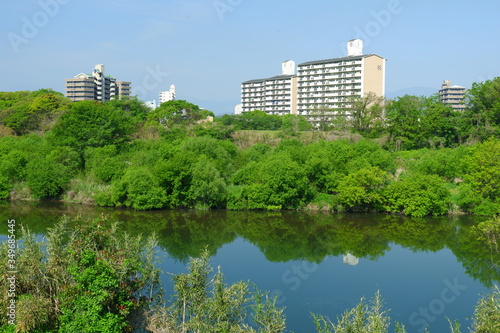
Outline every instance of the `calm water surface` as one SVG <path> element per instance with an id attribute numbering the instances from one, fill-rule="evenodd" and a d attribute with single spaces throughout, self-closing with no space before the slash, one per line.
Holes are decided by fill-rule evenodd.
<path id="1" fill-rule="evenodd" d="M 212 254 L 213 267 L 220 265 L 228 283 L 251 280 L 260 288 L 277 294 L 279 304 L 286 307 L 287 329 L 296 332 L 315 332 L 310 313 L 323 314 L 334 319 L 347 309 L 356 305 L 363 296 L 370 299 L 379 289 L 392 320 L 403 322 L 409 332 L 421 332 L 427 324 L 432 332 L 449 332 L 446 317 L 460 320 L 463 328 L 469 327 L 473 309 L 481 294 L 486 294 L 500 279 L 499 258 L 492 255 L 486 245 L 478 243 L 470 231 L 470 225 L 484 219 L 467 217 L 414 219 L 383 215 L 353 215 L 293 212 L 164 211 L 136 212 L 128 210 L 96 208 L 55 203 L 32 204 L 22 203 L 11 203 L 0 206 L 0 216 L 3 220 L 13 219 L 41 235 L 63 215 L 74 216 L 78 214 L 92 218 L 105 214 L 113 221 L 122 221 L 121 229 L 133 234 L 141 233 L 146 235 L 155 232 L 160 236 L 160 250 L 164 257 L 160 266 L 164 272 L 177 273 L 186 272 L 185 265 L 190 256 L 196 256 L 206 247 Z M 173 289 L 169 274 L 164 274 L 162 280 L 167 293 Z M 0 232 L 2 240 L 6 239 L 6 228 Z"/>

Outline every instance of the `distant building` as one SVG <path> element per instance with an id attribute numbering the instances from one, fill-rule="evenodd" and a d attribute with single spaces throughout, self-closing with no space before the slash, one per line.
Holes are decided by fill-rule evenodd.
<path id="1" fill-rule="evenodd" d="M 333 110 L 348 107 L 349 99 L 353 97 L 364 97 L 371 92 L 380 97 L 385 97 L 385 65 L 386 59 L 374 54 L 363 55 L 363 42 L 358 38 L 347 43 L 348 53 L 346 57 L 306 62 L 298 65 L 298 114 L 309 116 L 314 111 L 322 108 Z"/>
<path id="2" fill-rule="evenodd" d="M 164 91 L 159 93 L 159 103 L 160 105 L 165 102 L 175 100 L 176 98 L 175 84 L 174 86 L 173 84 L 169 87 L 171 88 L 167 91 Z"/>
<path id="3" fill-rule="evenodd" d="M 295 73 L 295 61 L 288 60 L 282 63 L 282 74 L 270 78 L 251 80 L 242 83 L 241 92 L 242 112 L 258 110 L 264 111 L 270 114 L 284 115 L 287 114 L 296 114 L 297 110 L 297 76 Z"/>
<path id="4" fill-rule="evenodd" d="M 157 108 L 159 106 L 156 104 L 156 100 L 152 100 L 154 101 L 147 101 L 143 103 L 148 107 L 153 110 Z"/>
<path id="5" fill-rule="evenodd" d="M 242 83 L 241 99 L 243 112 L 259 109 L 271 114 L 298 114 L 306 116 L 312 121 L 316 110 L 325 109 L 334 116 L 335 110 L 349 107 L 349 100 L 353 97 L 363 97 L 372 92 L 379 97 L 385 97 L 385 77 L 386 59 L 374 54 L 363 55 L 363 41 L 359 39 L 347 41 L 347 48 L 348 52 L 346 57 L 312 61 L 299 64 L 295 75 L 295 62 L 290 60 L 283 63 L 282 68 L 282 74 L 271 78 L 251 80 Z"/>
<path id="6" fill-rule="evenodd" d="M 451 86 L 451 81 L 444 81 L 439 92 L 440 99 L 443 103 L 452 107 L 456 111 L 463 111 L 465 108 L 465 98 L 466 88 L 458 85 Z"/>
<path id="7" fill-rule="evenodd" d="M 87 74 L 81 73 L 75 76 L 74 78 L 65 80 L 65 96 L 73 101 L 92 100 L 96 100 L 105 102 L 115 98 L 127 97 L 131 97 L 131 82 L 125 81 L 116 81 L 116 79 L 111 76 L 105 75 L 105 66 L 101 64 L 95 66 L 92 74 Z"/>
<path id="8" fill-rule="evenodd" d="M 235 104 L 235 109 L 234 114 L 236 115 L 240 115 L 243 111 L 243 105 L 241 104 L 237 104 L 236 106 Z"/>

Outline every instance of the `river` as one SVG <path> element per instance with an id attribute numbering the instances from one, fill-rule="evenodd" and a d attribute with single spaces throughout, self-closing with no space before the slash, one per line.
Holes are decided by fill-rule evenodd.
<path id="1" fill-rule="evenodd" d="M 327 315 L 333 320 L 347 309 L 357 304 L 361 297 L 371 298 L 379 289 L 393 322 L 398 321 L 405 325 L 408 332 L 422 332 L 427 324 L 431 332 L 449 332 L 447 318 L 460 320 L 464 332 L 471 324 L 470 318 L 481 294 L 485 294 L 500 281 L 499 255 L 493 255 L 485 245 L 479 243 L 469 230 L 471 225 L 486 218 L 462 216 L 458 217 L 413 218 L 376 214 L 343 214 L 291 212 L 171 211 L 137 212 L 125 209 L 109 209 L 51 202 L 45 203 L 3 203 L 0 207 L 1 220 L 15 219 L 18 225 L 25 225 L 40 236 L 63 215 L 75 216 L 79 214 L 92 219 L 105 213 L 111 221 L 121 221 L 120 229 L 131 233 L 148 235 L 155 231 L 159 236 L 159 250 L 163 258 L 159 267 L 165 272 L 161 278 L 168 296 L 173 287 L 168 273 L 184 273 L 189 257 L 199 255 L 204 248 L 210 251 L 214 268 L 220 265 L 228 284 L 242 280 L 254 282 L 260 289 L 268 290 L 277 295 L 279 305 L 286 307 L 287 329 L 296 333 L 315 332 L 311 313 Z M 1 241 L 6 240 L 7 226 L 0 231 Z"/>

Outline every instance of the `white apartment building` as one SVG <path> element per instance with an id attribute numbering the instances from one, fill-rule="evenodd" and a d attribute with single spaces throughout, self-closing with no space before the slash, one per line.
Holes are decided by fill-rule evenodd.
<path id="1" fill-rule="evenodd" d="M 250 80 L 242 83 L 241 98 L 242 103 L 241 110 L 243 112 L 258 110 L 264 111 L 270 114 L 282 115 L 289 114 L 296 114 L 297 106 L 297 76 L 295 73 L 295 61 L 288 60 L 282 63 L 282 74 L 274 77 L 263 79 Z"/>
<path id="2" fill-rule="evenodd" d="M 164 91 L 159 93 L 159 103 L 160 105 L 165 102 L 175 100 L 176 98 L 176 90 L 175 85 L 171 84 L 170 89 L 168 91 Z"/>
<path id="3" fill-rule="evenodd" d="M 465 108 L 465 98 L 466 88 L 461 86 L 455 85 L 451 86 L 451 81 L 444 81 L 440 90 L 439 91 L 440 99 L 443 103 L 452 107 L 456 111 L 463 111 Z"/>
<path id="4" fill-rule="evenodd" d="M 65 79 L 65 96 L 69 98 L 73 101 L 94 100 L 98 100 L 103 102 L 119 97 L 131 97 L 131 82 L 123 81 L 116 81 L 116 79 L 109 75 L 105 75 L 105 66 L 101 64 L 95 65 L 95 66 L 92 74 L 81 73 L 77 75 L 72 79 Z"/>
<path id="5" fill-rule="evenodd" d="M 349 100 L 353 97 L 363 97 L 371 93 L 383 98 L 385 94 L 385 75 L 386 59 L 374 54 L 363 55 L 363 40 L 355 39 L 347 42 L 348 53 L 346 57 L 312 61 L 299 64 L 297 74 L 295 74 L 295 62 L 290 60 L 283 63 L 282 68 L 282 74 L 271 78 L 246 81 L 242 83 L 242 104 L 243 112 L 255 110 L 261 110 L 271 114 L 285 115 L 290 113 L 307 116 L 311 119 L 316 111 L 324 110 L 333 116 L 336 109 L 349 108 Z"/>
<path id="6" fill-rule="evenodd" d="M 323 109 L 335 113 L 335 109 L 349 108 L 349 98 L 366 96 L 371 92 L 380 97 L 385 96 L 385 65 L 386 59 L 374 54 L 362 55 L 363 41 L 356 39 L 348 42 L 348 56 L 344 57 L 306 62 L 298 65 L 298 114 L 308 116 L 315 111 Z"/>

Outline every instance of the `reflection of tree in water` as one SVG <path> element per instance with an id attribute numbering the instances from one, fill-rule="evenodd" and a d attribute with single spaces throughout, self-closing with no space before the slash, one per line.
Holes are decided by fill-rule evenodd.
<path id="1" fill-rule="evenodd" d="M 467 274 L 483 283 L 486 287 L 491 288 L 494 283 L 500 283 L 500 252 L 495 251 L 475 233 L 471 227 L 461 227 L 456 230 L 453 238 L 448 245 L 456 257 L 459 262 L 461 262 Z"/>
<path id="2" fill-rule="evenodd" d="M 219 248 L 241 237 L 258 247 L 268 260 L 275 262 L 283 262 L 298 260 L 320 263 L 327 257 L 344 255 L 348 253 L 355 257 L 375 260 L 385 254 L 390 248 L 390 244 L 398 244 L 415 252 L 424 251 L 436 252 L 446 247 L 451 249 L 468 274 L 488 287 L 495 281 L 500 282 L 500 254 L 493 251 L 471 231 L 470 225 L 478 223 L 486 218 L 459 217 L 454 221 L 448 217 L 411 218 L 391 215 L 369 214 L 339 214 L 296 212 L 292 211 L 276 212 L 242 211 L 158 211 L 140 212 L 127 209 L 111 209 L 56 203 L 4 203 L 0 208 L 0 217 L 4 220 L 15 218 L 18 223 L 26 225 L 36 234 L 42 234 L 63 215 L 73 216 L 80 215 L 92 219 L 98 217 L 102 214 L 109 216 L 109 221 L 121 221 L 119 229 L 133 235 L 142 234 L 146 237 L 155 231 L 159 237 L 159 246 L 179 261 L 186 262 L 189 257 L 197 257 L 204 249 L 208 249 L 211 255 L 215 255 Z M 6 229 L 0 233 L 6 235 Z"/>
<path id="3" fill-rule="evenodd" d="M 204 211 L 187 211 L 177 215 L 175 219 L 170 218 L 163 229 L 159 231 L 159 246 L 166 250 L 172 257 L 183 262 L 187 262 L 190 257 L 199 257 L 206 248 L 211 256 L 215 255 L 218 249 L 224 245 L 233 242 L 237 237 L 232 225 L 228 220 L 225 212 L 221 211 L 216 212 Z"/>

